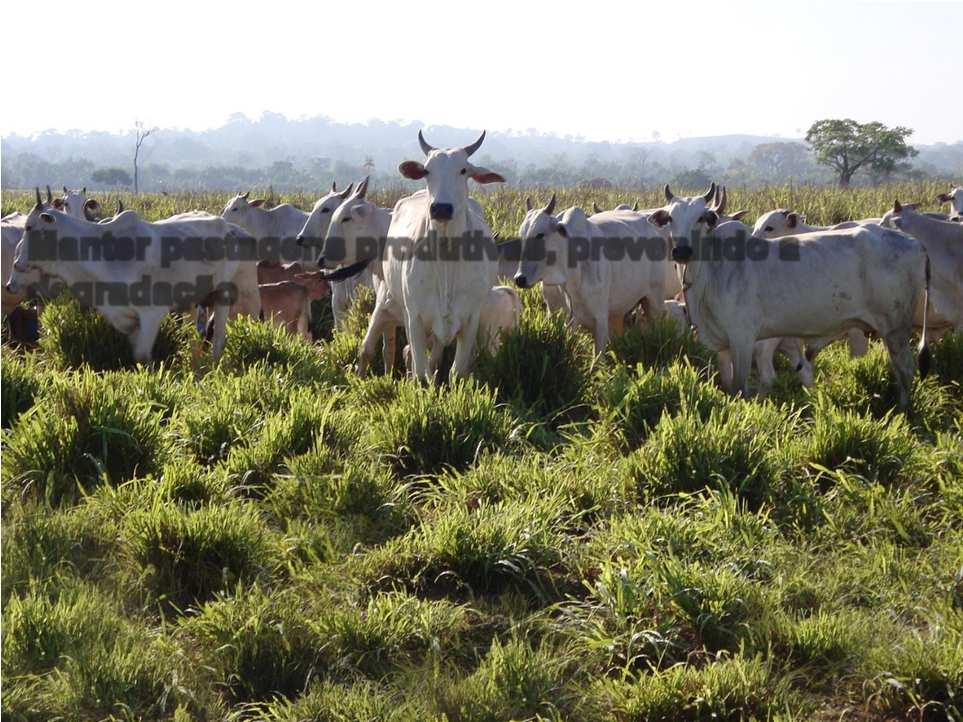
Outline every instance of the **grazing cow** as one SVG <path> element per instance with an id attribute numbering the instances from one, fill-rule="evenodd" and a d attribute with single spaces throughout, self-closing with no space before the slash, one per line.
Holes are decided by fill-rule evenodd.
<path id="1" fill-rule="evenodd" d="M 74 290 L 92 289 L 92 297 L 84 298 L 119 331 L 129 336 L 135 360 L 144 362 L 151 358 L 152 348 L 164 316 L 172 309 L 184 310 L 198 303 L 214 302 L 214 355 L 217 359 L 223 350 L 225 326 L 231 287 L 240 299 L 255 299 L 252 303 L 260 309 L 253 263 L 237 260 L 241 253 L 254 254 L 254 240 L 241 229 L 217 217 L 189 214 L 155 223 L 144 222 L 132 211 L 125 211 L 105 225 L 78 219 L 59 211 L 46 209 L 38 202 L 27 218 L 8 282 L 8 290 L 14 293 L 22 291 L 32 272 L 38 272 L 60 279 Z M 97 241 L 107 243 L 107 238 L 132 242 L 133 260 L 103 260 L 98 252 L 84 254 L 82 249 L 98 248 Z M 227 260 L 187 260 L 187 249 L 196 248 L 199 241 L 209 248 L 211 240 L 217 241 L 222 255 L 229 255 Z M 69 245 L 81 251 L 76 259 L 49 258 L 43 248 L 49 248 L 50 233 L 60 256 Z M 182 256 L 176 250 L 178 245 L 185 252 Z"/>
<path id="2" fill-rule="evenodd" d="M 501 175 L 468 161 L 483 143 L 486 133 L 466 147 L 439 150 L 428 144 L 420 131 L 418 137 L 426 162 L 407 160 L 398 167 L 402 175 L 411 180 L 426 179 L 427 188 L 400 200 L 395 205 L 384 256 L 385 293 L 378 296 L 375 313 L 387 307 L 402 308 L 408 340 L 411 347 L 413 375 L 421 379 L 429 379 L 428 339 L 442 346 L 457 342 L 451 377 L 461 377 L 468 373 L 473 360 L 482 306 L 496 279 L 497 267 L 491 231 L 478 204 L 469 200 L 468 179 L 485 184 L 505 181 Z"/>
<path id="3" fill-rule="evenodd" d="M 265 319 L 285 328 L 290 333 L 300 335 L 308 341 L 312 341 L 309 329 L 309 320 L 305 311 L 313 300 L 319 300 L 327 296 L 330 290 L 327 282 L 315 274 L 300 273 L 293 275 L 293 280 L 284 280 L 258 284 L 263 315 Z"/>
<path id="4" fill-rule="evenodd" d="M 938 202 L 942 204 L 950 203 L 952 210 L 950 217 L 955 218 L 963 217 L 963 187 L 954 187 L 947 193 L 941 193 L 937 198 Z"/>
<path id="5" fill-rule="evenodd" d="M 322 248 L 335 211 L 352 193 L 355 185 L 351 183 L 345 190 L 337 191 L 336 184 L 332 183 L 331 191 L 316 202 L 304 225 L 298 235 L 298 244 L 305 246 L 312 245 Z M 348 309 L 358 284 L 373 288 L 371 272 L 367 270 L 361 274 L 346 278 L 332 286 L 331 297 L 332 312 L 336 329 L 343 329 Z"/>
<path id="6" fill-rule="evenodd" d="M 687 311 L 702 343 L 719 354 L 723 384 L 730 393 L 748 394 L 748 378 L 756 340 L 775 338 L 823 339 L 836 337 L 854 327 L 877 333 L 886 345 L 899 391 L 899 403 L 903 408 L 910 402 L 914 365 L 910 345 L 915 307 L 921 298 L 926 305 L 929 272 L 925 249 L 918 241 L 900 232 L 874 225 L 806 234 L 774 241 L 748 237 L 748 228 L 734 220 L 720 226 L 714 234 L 720 238 L 744 236 L 748 251 L 735 258 L 702 258 L 687 237 L 674 238 L 673 259 L 683 267 L 683 282 Z M 921 371 L 925 376 L 929 358 L 924 319 L 919 361 Z"/>
<path id="7" fill-rule="evenodd" d="M 932 276 L 930 282 L 930 314 L 927 321 L 929 328 L 939 335 L 952 330 L 963 328 L 963 226 L 955 222 L 937 220 L 916 211 L 912 206 L 903 205 L 896 201 L 892 209 L 883 216 L 883 225 L 896 228 L 912 236 L 922 243 L 929 257 Z"/>
<path id="8" fill-rule="evenodd" d="M 569 299 L 573 320 L 592 330 L 596 352 L 602 352 L 608 340 L 610 327 L 621 334 L 624 316 L 641 302 L 648 315 L 663 315 L 666 258 L 653 258 L 653 245 L 662 243 L 659 233 L 643 215 L 630 211 L 608 211 L 588 217 L 580 208 L 571 208 L 554 217 L 556 199 L 554 195 L 546 207 L 536 209 L 527 201 L 528 209 L 519 232 L 524 245 L 514 283 L 521 288 L 530 288 L 540 281 L 546 286 L 561 286 Z M 574 255 L 576 242 L 602 252 L 592 252 L 581 258 Z M 639 253 L 629 253 L 631 245 Z"/>
<path id="9" fill-rule="evenodd" d="M 378 245 L 387 237 L 392 219 L 392 212 L 366 200 L 369 179 L 365 178 L 354 192 L 343 201 L 331 216 L 319 262 L 322 267 L 357 267 L 358 275 L 335 283 L 334 290 L 364 274 L 370 279 L 365 285 L 374 288 L 377 300 L 385 293 L 383 259 L 378 253 Z M 404 317 L 393 304 L 378 304 L 376 299 L 376 307 L 370 319 L 358 367 L 363 375 L 374 354 L 377 343 L 381 340 L 384 366 L 387 373 L 394 367 L 397 326 L 404 326 Z M 345 296 L 341 314 L 345 315 L 350 299 Z"/>

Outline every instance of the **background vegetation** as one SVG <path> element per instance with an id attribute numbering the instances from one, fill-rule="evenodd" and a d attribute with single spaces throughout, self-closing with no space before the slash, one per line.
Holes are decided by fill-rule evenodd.
<path id="1" fill-rule="evenodd" d="M 837 344 L 818 356 L 815 389 L 805 391 L 785 368 L 770 400 L 730 400 L 717 389 L 711 357 L 691 338 L 663 325 L 632 332 L 597 359 L 586 335 L 545 312 L 535 292 L 524 292 L 523 324 L 468 382 L 430 389 L 393 376 L 358 380 L 349 367 L 361 335 L 362 296 L 346 332 L 309 343 L 244 318 L 229 327 L 226 355 L 217 369 L 195 354 L 189 320 L 169 319 L 150 366 L 134 366 L 115 331 L 65 298 L 45 306 L 41 347 L 2 349 L 3 718 L 14 720 L 510 720 L 961 719 L 963 699 L 963 336 L 948 336 L 935 347 L 935 375 L 917 383 L 913 409 L 898 414 L 880 345 L 858 360 Z M 880 214 L 893 199 L 931 201 L 941 187 L 916 184 L 845 192 L 786 186 L 730 195 L 735 208 L 794 207 L 818 224 Z M 153 218 L 196 207 L 219 212 L 224 194 L 124 197 L 125 204 Z M 479 196 L 502 237 L 516 231 L 527 192 L 502 190 Z M 640 194 L 561 189 L 560 204 L 611 205 Z M 28 209 L 29 195 L 4 193 L 3 212 Z M 659 202 L 654 190 L 641 195 L 643 206 Z M 284 197 L 306 207 L 313 198 Z"/>

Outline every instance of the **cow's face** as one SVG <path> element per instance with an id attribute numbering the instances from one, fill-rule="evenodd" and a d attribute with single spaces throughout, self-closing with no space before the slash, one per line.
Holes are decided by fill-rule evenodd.
<path id="1" fill-rule="evenodd" d="M 362 256 L 370 260 L 373 248 L 370 244 L 379 240 L 375 238 L 376 233 L 371 226 L 376 206 L 362 198 L 351 197 L 340 205 L 332 215 L 322 251 L 322 261 L 327 268 L 339 265 L 349 266 L 363 260 Z"/>
<path id="2" fill-rule="evenodd" d="M 942 193 L 939 195 L 937 200 L 941 203 L 949 203 L 956 212 L 958 214 L 963 212 L 963 187 L 956 187 L 947 193 Z"/>
<path id="3" fill-rule="evenodd" d="M 561 285 L 565 283 L 564 263 L 567 257 L 568 229 L 559 219 L 552 214 L 555 204 L 554 195 L 547 207 L 528 210 L 519 231 L 519 235 L 522 242 L 522 253 L 514 279 L 517 286 L 521 288 L 531 288 L 540 281 L 545 285 Z"/>
<path id="4" fill-rule="evenodd" d="M 897 200 L 892 208 L 885 213 L 881 219 L 880 225 L 891 228 L 903 229 L 905 222 L 908 217 L 918 215 L 917 204 L 909 204 L 903 205 Z"/>
<path id="5" fill-rule="evenodd" d="M 400 164 L 399 170 L 404 177 L 414 180 L 426 179 L 429 208 L 429 227 L 444 232 L 453 219 L 466 219 L 468 208 L 468 178 L 480 183 L 504 182 L 504 178 L 498 174 L 469 162 L 469 158 L 480 146 L 484 139 L 485 133 L 474 143 L 463 148 L 447 149 L 437 149 L 427 144 L 419 131 L 419 142 L 427 158 L 425 163 L 409 160 Z"/>
<path id="6" fill-rule="evenodd" d="M 691 238 L 693 231 L 699 228 L 701 223 L 707 220 L 708 205 L 715 195 L 716 189 L 715 183 L 712 183 L 706 193 L 692 197 L 676 197 L 671 191 L 667 184 L 664 188 L 667 205 L 652 213 L 649 217 L 649 221 L 673 241 L 674 246 L 678 248 L 691 248 Z"/>
<path id="7" fill-rule="evenodd" d="M 30 247 L 34 234 L 56 228 L 56 213 L 47 209 L 38 202 L 26 219 L 23 234 L 16 247 L 13 264 L 9 278 L 5 279 L 6 283 L 6 288 L 10 293 L 19 294 L 24 293 L 30 286 L 39 283 L 44 270 L 31 256 Z"/>
<path id="8" fill-rule="evenodd" d="M 315 202 L 311 212 L 304 225 L 297 237 L 298 244 L 304 246 L 311 245 L 322 246 L 327 235 L 333 215 L 342 202 L 352 193 L 353 183 L 342 191 L 337 191 L 333 183 L 331 191 Z"/>
<path id="9" fill-rule="evenodd" d="M 262 199 L 248 200 L 249 192 L 243 194 L 239 194 L 229 201 L 222 212 L 221 216 L 226 220 L 232 223 L 245 227 L 246 222 L 250 215 L 263 206 L 265 201 Z"/>
<path id="10" fill-rule="evenodd" d="M 95 200 L 86 198 L 86 187 L 79 190 L 72 190 L 64 186 L 62 197 L 52 201 L 54 209 L 62 211 L 74 218 L 91 221 L 96 221 L 100 209 L 99 203 Z"/>
<path id="11" fill-rule="evenodd" d="M 793 232 L 798 225 L 800 218 L 798 214 L 782 209 L 778 209 L 763 214 L 757 221 L 751 234 L 758 238 L 768 239 L 777 238 Z"/>

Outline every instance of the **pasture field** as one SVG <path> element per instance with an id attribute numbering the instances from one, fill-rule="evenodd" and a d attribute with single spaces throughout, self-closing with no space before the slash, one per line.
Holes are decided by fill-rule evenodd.
<path id="1" fill-rule="evenodd" d="M 351 369 L 373 298 L 359 296 L 343 333 L 321 328 L 315 345 L 248 318 L 230 324 L 224 357 L 216 368 L 200 353 L 190 319 L 167 318 L 151 366 L 134 366 L 126 339 L 66 298 L 45 306 L 38 349 L 2 348 L 2 715 L 4 720 L 567 720 L 963 720 L 963 334 L 933 344 L 933 373 L 916 384 L 912 408 L 898 412 L 881 344 L 856 360 L 838 343 L 817 356 L 815 388 L 804 389 L 785 365 L 769 399 L 731 399 L 718 389 L 712 355 L 668 322 L 630 330 L 595 358 L 589 336 L 546 312 L 536 291 L 523 291 L 523 321 L 495 356 L 480 357 L 472 379 L 434 388 L 378 374 L 362 381 Z M 730 188 L 730 210 L 792 207 L 817 224 L 882 214 L 895 198 L 931 209 L 945 184 L 927 183 L 869 189 Z M 153 219 L 193 208 L 220 212 L 225 194 L 123 195 L 124 204 Z M 516 233 L 527 192 L 509 189 L 476 194 L 501 238 Z M 560 189 L 559 205 L 661 205 L 661 193 Z M 3 192 L 3 213 L 29 210 L 31 193 Z M 111 211 L 117 196 L 93 194 Z M 312 197 L 281 197 L 309 209 Z"/>

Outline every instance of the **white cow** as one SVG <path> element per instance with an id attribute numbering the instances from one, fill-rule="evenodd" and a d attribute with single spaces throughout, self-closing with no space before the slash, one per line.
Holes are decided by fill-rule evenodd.
<path id="1" fill-rule="evenodd" d="M 217 217 L 187 214 L 156 223 L 144 222 L 132 210 L 121 213 L 108 223 L 100 224 L 75 218 L 63 212 L 45 209 L 38 203 L 26 219 L 24 235 L 17 249 L 13 270 L 7 283 L 9 291 L 16 293 L 22 289 L 31 272 L 38 272 L 61 280 L 75 291 L 84 290 L 92 295 L 88 300 L 117 330 L 129 335 L 136 361 L 148 361 L 163 317 L 172 309 L 186 309 L 198 303 L 214 301 L 214 355 L 217 359 L 223 350 L 228 312 L 226 288 L 232 288 L 247 302 L 259 307 L 255 262 L 238 260 L 239 252 L 254 256 L 254 240 L 241 229 Z M 66 243 L 94 250 L 75 259 L 50 257 L 37 243 L 48 247 L 40 233 L 53 233 L 58 243 L 58 256 Z M 111 239 L 124 243 L 130 258 L 105 260 L 100 256 L 109 246 L 96 244 Z M 200 253 L 201 260 L 188 260 L 189 249 L 197 250 L 199 241 L 213 253 Z M 205 255 L 216 256 L 218 250 L 229 259 L 206 260 Z"/>
<path id="2" fill-rule="evenodd" d="M 305 246 L 314 245 L 318 247 L 323 246 L 335 211 L 353 192 L 354 184 L 352 183 L 342 191 L 337 191 L 336 184 L 332 183 L 332 190 L 316 202 L 308 218 L 298 236 L 298 243 Z M 342 329 L 356 288 L 361 284 L 373 289 L 373 284 L 370 270 L 366 270 L 360 274 L 347 278 L 337 283 L 332 284 L 331 297 L 332 312 L 336 329 Z"/>
<path id="3" fill-rule="evenodd" d="M 687 311 L 702 343 L 719 354 L 724 387 L 730 392 L 748 394 L 747 382 L 756 340 L 772 338 L 822 339 L 835 337 L 854 327 L 877 333 L 886 345 L 899 390 L 899 403 L 904 407 L 909 403 L 914 367 L 910 345 L 915 307 L 921 298 L 926 305 L 928 271 L 926 253 L 920 242 L 900 232 L 873 225 L 801 235 L 778 240 L 748 239 L 746 253 L 717 260 L 701 257 L 687 238 L 674 239 L 673 259 L 682 265 Z M 929 358 L 924 317 L 920 354 L 920 370 L 925 375 Z M 717 228 L 719 235 L 733 237 L 732 223 L 748 238 L 748 228 L 733 220 Z M 731 363 L 732 378 L 724 373 Z"/>
<path id="4" fill-rule="evenodd" d="M 388 235 L 393 213 L 366 200 L 369 179 L 365 178 L 354 193 L 347 197 L 336 209 L 330 218 L 318 263 L 324 267 L 341 266 L 356 274 L 332 284 L 333 290 L 365 274 L 370 280 L 367 284 L 375 290 L 376 299 L 382 298 L 386 292 L 383 259 L 380 253 L 380 245 Z M 363 375 L 375 353 L 377 343 L 381 341 L 384 366 L 387 372 L 394 367 L 396 334 L 396 327 L 404 325 L 404 317 L 395 304 L 380 304 L 376 301 L 375 309 L 370 319 L 359 362 L 359 371 Z M 341 313 L 347 311 L 347 298 Z"/>
<path id="5" fill-rule="evenodd" d="M 51 197 L 49 186 L 47 190 L 49 204 L 56 210 L 60 210 L 77 219 L 93 221 L 97 220 L 97 215 L 100 209 L 99 203 L 94 199 L 87 199 L 85 187 L 78 191 L 69 189 L 63 185 L 63 197 L 55 199 Z"/>
<path id="6" fill-rule="evenodd" d="M 920 213 L 908 205 L 902 205 L 896 200 L 893 208 L 883 216 L 883 225 L 896 228 L 911 235 L 923 244 L 930 259 L 931 276 L 930 283 L 930 302 L 931 310 L 928 322 L 929 328 L 939 335 L 949 331 L 963 328 L 963 225 L 954 222 L 937 220 Z"/>
<path id="7" fill-rule="evenodd" d="M 461 148 L 437 149 L 428 144 L 419 131 L 419 144 L 427 159 L 425 163 L 409 160 L 398 166 L 402 175 L 410 180 L 426 179 L 427 188 L 398 201 L 395 206 L 384 255 L 385 293 L 378 297 L 375 313 L 387 306 L 402 309 L 408 340 L 411 347 L 413 375 L 426 380 L 429 376 L 428 337 L 443 347 L 457 341 L 452 377 L 466 376 L 473 361 L 481 311 L 488 293 L 495 284 L 497 265 L 491 231 L 478 205 L 469 199 L 468 179 L 481 183 L 504 182 L 503 176 L 468 161 L 484 141 L 485 132 L 473 143 Z"/>
<path id="8" fill-rule="evenodd" d="M 963 187 L 954 187 L 947 193 L 940 193 L 937 199 L 941 204 L 946 203 L 950 204 L 953 212 L 949 215 L 957 217 L 963 216 Z"/>
<path id="9" fill-rule="evenodd" d="M 546 286 L 558 286 L 564 290 L 574 321 L 592 330 L 596 352 L 602 352 L 608 340 L 610 326 L 621 333 L 624 316 L 641 302 L 648 315 L 663 315 L 667 258 L 654 258 L 655 244 L 664 250 L 659 233 L 643 216 L 632 211 L 607 211 L 589 217 L 579 208 L 570 208 L 557 217 L 553 216 L 556 200 L 554 195 L 546 207 L 537 209 L 529 207 L 519 232 L 524 246 L 514 282 L 521 288 L 530 288 L 540 281 Z M 597 251 L 586 253 L 577 252 L 576 244 Z"/>

